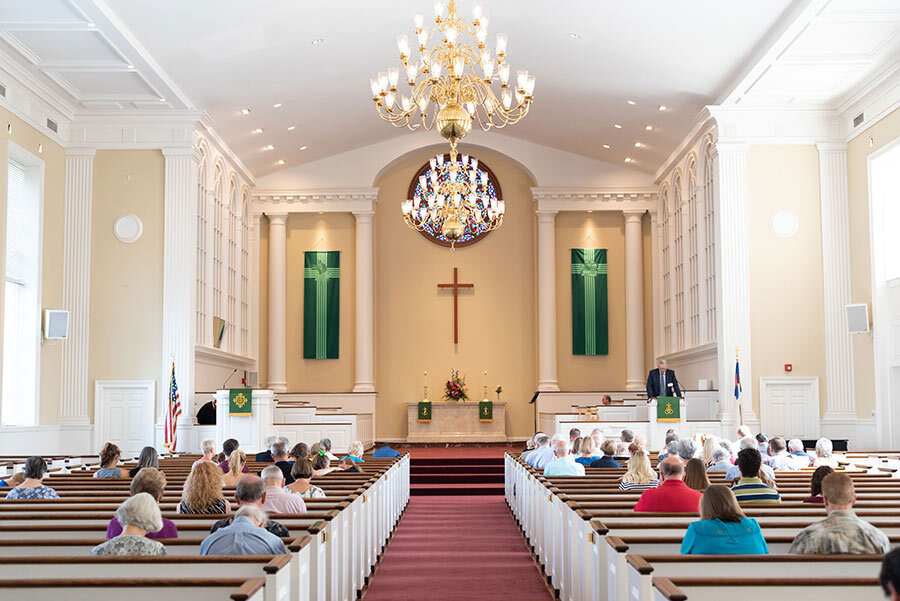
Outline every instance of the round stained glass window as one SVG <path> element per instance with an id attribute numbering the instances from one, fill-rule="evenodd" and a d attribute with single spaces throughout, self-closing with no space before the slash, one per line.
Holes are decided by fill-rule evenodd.
<path id="1" fill-rule="evenodd" d="M 451 176 L 449 171 L 438 166 L 434 168 L 429 161 L 416 174 L 411 183 L 408 196 L 424 216 L 430 209 L 427 189 L 423 189 L 422 181 L 431 182 L 435 180 L 438 185 L 447 182 Z M 486 215 L 490 206 L 496 206 L 502 199 L 501 189 L 497 180 L 490 168 L 479 161 L 476 172 L 474 200 Z M 455 243 L 456 247 L 471 245 L 491 232 L 490 224 L 487 219 L 480 221 L 471 215 L 463 223 L 463 233 Z M 438 219 L 426 221 L 419 232 L 431 241 L 442 246 L 452 247 L 450 240 L 446 238 L 442 232 L 443 220 Z M 443 158 L 448 164 L 451 157 L 447 153 Z"/>

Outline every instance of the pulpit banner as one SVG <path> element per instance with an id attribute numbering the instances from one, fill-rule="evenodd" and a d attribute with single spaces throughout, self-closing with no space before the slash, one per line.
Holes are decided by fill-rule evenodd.
<path id="1" fill-rule="evenodd" d="M 657 422 L 676 422 L 680 421 L 680 400 L 676 397 L 659 397 L 657 400 Z"/>
<path id="2" fill-rule="evenodd" d="M 306 251 L 304 269 L 303 324 L 303 359 L 337 359 L 339 355 L 340 266 L 340 251 Z"/>
<path id="3" fill-rule="evenodd" d="M 493 407 L 493 402 L 489 400 L 484 400 L 479 402 L 479 421 L 484 422 L 488 422 L 492 421 Z"/>
<path id="4" fill-rule="evenodd" d="M 244 389 L 229 389 L 229 416 L 252 416 L 252 390 L 248 388 Z"/>
<path id="5" fill-rule="evenodd" d="M 608 326 L 607 267 L 607 249 L 571 249 L 571 255 L 573 351 L 573 355 L 607 355 L 609 343 Z"/>
<path id="6" fill-rule="evenodd" d="M 419 401 L 418 404 L 418 422 L 432 422 L 432 409 L 430 401 Z"/>

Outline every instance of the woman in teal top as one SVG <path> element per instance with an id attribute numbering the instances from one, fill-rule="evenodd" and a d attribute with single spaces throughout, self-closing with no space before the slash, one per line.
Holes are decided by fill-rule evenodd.
<path id="1" fill-rule="evenodd" d="M 681 548 L 681 554 L 721 555 L 744 554 L 768 554 L 769 550 L 757 521 L 744 515 L 732 491 L 724 485 L 711 485 L 704 493 L 700 505 L 701 520 L 690 524 L 683 540 Z"/>

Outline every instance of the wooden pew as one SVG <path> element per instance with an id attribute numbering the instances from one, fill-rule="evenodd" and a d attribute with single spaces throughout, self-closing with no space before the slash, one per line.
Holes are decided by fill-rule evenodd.
<path id="1" fill-rule="evenodd" d="M 93 578 L 45 579 L 41 580 L 7 579 L 0 580 L 0 589 L 12 596 L 27 596 L 29 601 L 59 601 L 62 596 L 67 601 L 121 601 L 124 597 L 131 601 L 158 601 L 162 596 L 168 601 L 222 601 L 228 597 L 233 601 L 264 601 L 265 578 L 242 579 L 238 578 L 212 578 L 194 577 L 190 578 Z"/>
<path id="2" fill-rule="evenodd" d="M 736 601 L 763 599 L 774 599 L 786 596 L 796 599 L 823 601 L 846 601 L 850 599 L 857 601 L 884 601 L 884 595 L 877 578 L 682 578 L 665 578 L 653 579 L 654 601 L 721 601 L 725 599 Z"/>

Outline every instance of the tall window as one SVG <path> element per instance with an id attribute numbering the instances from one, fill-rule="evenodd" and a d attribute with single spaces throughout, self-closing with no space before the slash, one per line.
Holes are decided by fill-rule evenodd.
<path id="1" fill-rule="evenodd" d="M 249 313 L 250 291 L 250 261 L 249 257 L 251 220 L 250 213 L 250 199 L 248 191 L 245 189 L 242 195 L 241 230 L 241 298 L 240 320 L 241 326 L 241 338 L 240 351 L 242 355 L 249 356 L 250 350 L 250 333 L 249 329 L 250 319 Z"/>
<path id="2" fill-rule="evenodd" d="M 716 263 L 715 259 L 716 251 L 715 207 L 716 201 L 715 178 L 715 163 L 714 148 L 711 143 L 706 146 L 705 154 L 703 202 L 703 225 L 705 237 L 704 247 L 705 275 L 706 312 L 707 338 L 709 342 L 717 338 L 716 316 Z"/>
<path id="3" fill-rule="evenodd" d="M 8 165 L 8 182 L 6 216 L 6 250 L 3 320 L 2 412 L 0 420 L 4 426 L 23 426 L 37 424 L 39 347 L 41 334 L 40 323 L 40 277 L 41 199 L 42 176 L 40 167 L 31 167 L 11 159 Z"/>
<path id="4" fill-rule="evenodd" d="M 674 209 L 673 230 L 673 265 L 674 305 L 675 315 L 673 348 L 669 350 L 680 350 L 684 348 L 685 313 L 684 294 L 684 256 L 683 225 L 684 209 L 682 195 L 682 181 L 679 173 L 673 181 L 673 203 Z"/>
<path id="5" fill-rule="evenodd" d="M 209 317 L 207 313 L 208 278 L 207 267 L 207 226 L 208 222 L 207 209 L 207 169 L 208 159 L 201 150 L 201 157 L 199 166 L 197 198 L 197 227 L 196 304 L 196 339 L 199 344 L 208 344 L 208 323 Z"/>
<path id="6" fill-rule="evenodd" d="M 667 352 L 672 349 L 672 328 L 671 295 L 670 250 L 671 221 L 669 212 L 668 197 L 668 191 L 665 187 L 661 193 L 661 200 L 662 214 L 661 218 L 662 236 L 662 310 L 663 332 L 663 349 Z"/>
<path id="7" fill-rule="evenodd" d="M 688 220 L 688 294 L 690 312 L 689 327 L 690 345 L 694 346 L 700 344 L 700 302 L 699 279 L 698 234 L 697 193 L 696 166 L 695 162 L 691 161 L 688 172 L 687 204 Z"/>
<path id="8" fill-rule="evenodd" d="M 223 294 L 224 226 L 225 228 L 224 214 L 226 210 L 224 186 L 224 174 L 221 166 L 217 165 L 215 169 L 213 192 L 214 190 L 213 240 L 212 282 L 213 308 L 213 317 L 226 318 Z M 215 340 L 219 335 L 219 331 L 213 331 L 213 346 L 215 346 Z"/>

